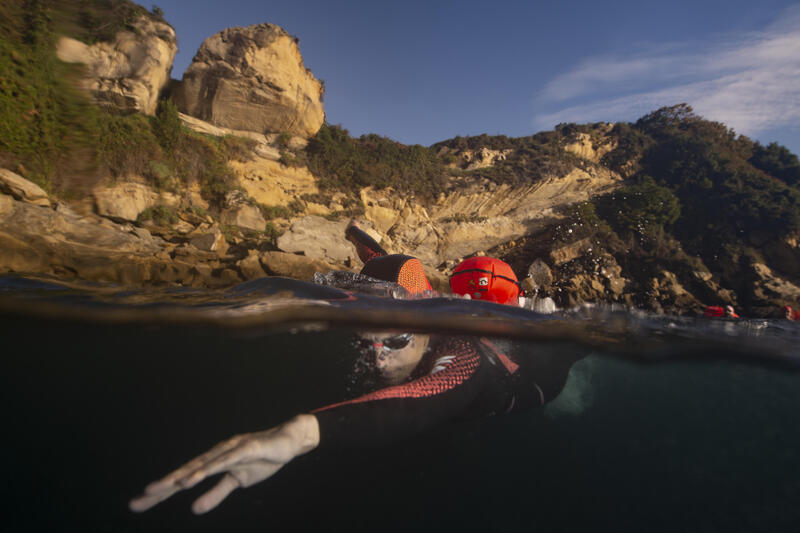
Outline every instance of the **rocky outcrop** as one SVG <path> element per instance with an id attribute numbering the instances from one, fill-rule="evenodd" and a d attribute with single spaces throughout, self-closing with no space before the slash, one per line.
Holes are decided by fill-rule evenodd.
<path id="1" fill-rule="evenodd" d="M 616 141 L 609 141 L 607 137 L 602 137 L 604 142 L 596 146 L 593 141 L 591 135 L 586 133 L 578 133 L 575 137 L 574 141 L 565 145 L 563 149 L 580 157 L 595 163 L 599 163 L 603 156 L 615 149 L 617 146 Z M 598 132 L 601 133 L 606 133 L 612 129 L 614 125 L 610 123 L 599 126 Z"/>
<path id="2" fill-rule="evenodd" d="M 755 263 L 751 266 L 754 279 L 752 286 L 757 305 L 770 305 L 775 306 L 775 302 L 783 302 L 790 304 L 800 302 L 800 287 L 792 282 L 781 277 L 775 273 L 766 265 L 762 263 Z"/>
<path id="3" fill-rule="evenodd" d="M 41 206 L 50 206 L 50 201 L 46 192 L 37 185 L 6 169 L 0 169 L 0 193 L 8 194 L 19 200 Z"/>
<path id="4" fill-rule="evenodd" d="M 231 259 L 224 256 L 227 245 L 219 230 L 213 231 L 209 244 L 199 241 L 195 242 L 207 252 L 188 242 L 179 244 L 166 241 L 144 228 L 118 223 L 95 214 L 79 215 L 64 204 L 45 197 L 46 203 L 41 202 L 43 191 L 18 176 L 14 179 L 15 187 L 28 191 L 42 191 L 35 196 L 0 194 L 0 272 L 12 272 L 54 276 L 63 279 L 78 279 L 86 281 L 118 283 L 128 285 L 155 284 L 177 284 L 201 287 L 218 287 L 233 284 L 242 279 Z M 196 233 L 185 238 L 190 239 L 201 236 Z"/>
<path id="5" fill-rule="evenodd" d="M 169 80 L 173 62 L 177 49 L 176 35 L 172 27 L 165 23 L 143 16 L 132 23 L 133 31 L 120 31 L 111 42 L 101 42 L 90 46 L 74 39 L 63 37 L 57 42 L 57 56 L 64 62 L 86 64 L 85 74 L 80 83 L 81 87 L 89 92 L 98 104 L 111 107 L 126 112 L 140 112 L 151 115 L 155 113 L 159 94 Z"/>
<path id="6" fill-rule="evenodd" d="M 390 189 L 378 191 L 368 188 L 361 191 L 361 200 L 365 210 L 365 217 L 381 235 L 385 243 L 399 252 L 413 254 L 427 264 L 438 265 L 530 234 L 561 219 L 563 209 L 573 204 L 614 189 L 621 184 L 621 178 L 608 170 L 592 167 L 588 171 L 576 169 L 564 176 L 549 178 L 531 185 L 516 187 L 495 184 L 487 180 L 468 178 L 453 178 L 449 193 L 440 196 L 433 204 L 426 207 L 414 198 L 396 194 Z"/>
<path id="7" fill-rule="evenodd" d="M 313 136 L 324 123 L 323 86 L 304 65 L 296 40 L 281 28 L 272 24 L 265 23 L 243 28 L 229 28 L 207 39 L 202 45 L 180 83 L 174 88 L 173 97 L 182 112 L 220 127 L 264 133 L 287 133 L 307 138 Z"/>
<path id="8" fill-rule="evenodd" d="M 284 252 L 299 253 L 311 258 L 333 263 L 346 264 L 356 255 L 353 245 L 344 239 L 347 220 L 331 221 L 318 216 L 308 216 L 294 222 L 291 226 L 277 241 L 278 248 Z"/>
<path id="9" fill-rule="evenodd" d="M 260 263 L 264 270 L 271 275 L 286 277 L 308 281 L 312 280 L 314 273 L 319 272 L 326 273 L 332 270 L 340 270 L 341 266 L 336 267 L 330 263 L 322 260 L 290 253 L 275 251 L 271 251 L 260 254 Z"/>
<path id="10" fill-rule="evenodd" d="M 305 167 L 286 167 L 277 162 L 255 154 L 249 161 L 231 161 L 229 165 L 237 175 L 240 184 L 254 201 L 267 206 L 286 206 L 305 195 L 316 195 L 319 191 L 315 178 Z"/>
<path id="11" fill-rule="evenodd" d="M 266 221 L 259 208 L 251 204 L 246 194 L 237 190 L 226 194 L 225 207 L 220 214 L 220 221 L 224 224 L 237 226 L 255 231 L 264 231 L 266 225 Z"/>
<path id="12" fill-rule="evenodd" d="M 145 184 L 134 182 L 121 182 L 109 187 L 98 187 L 93 190 L 96 211 L 99 215 L 119 221 L 136 221 L 138 216 L 147 209 L 158 205 L 177 206 L 181 200 L 177 195 L 169 193 L 158 193 Z"/>
<path id="13" fill-rule="evenodd" d="M 505 160 L 508 154 L 514 151 L 510 149 L 502 150 L 494 150 L 484 147 L 475 151 L 467 150 L 463 151 L 458 155 L 464 160 L 463 170 L 474 170 L 494 166 L 496 162 Z"/>

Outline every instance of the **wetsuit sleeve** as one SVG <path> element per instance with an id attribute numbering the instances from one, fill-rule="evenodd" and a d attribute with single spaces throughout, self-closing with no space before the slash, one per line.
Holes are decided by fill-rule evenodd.
<path id="1" fill-rule="evenodd" d="M 385 444 L 417 433 L 442 422 L 455 418 L 471 406 L 480 393 L 485 379 L 486 364 L 470 341 L 458 339 L 451 339 L 439 346 L 433 357 L 434 362 L 431 373 L 408 383 L 383 389 L 352 400 L 329 406 L 313 411 L 320 424 L 320 447 L 343 446 L 357 446 Z"/>
<path id="2" fill-rule="evenodd" d="M 347 239 L 354 244 L 359 257 L 362 262 L 366 263 L 372 258 L 388 255 L 386 251 L 371 237 L 365 232 L 356 226 L 351 226 L 346 229 L 345 235 Z"/>

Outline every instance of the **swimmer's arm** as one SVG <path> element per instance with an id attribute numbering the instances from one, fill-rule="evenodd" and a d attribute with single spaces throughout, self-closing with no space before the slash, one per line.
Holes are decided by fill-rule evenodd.
<path id="1" fill-rule="evenodd" d="M 136 512 L 145 511 L 178 492 L 193 487 L 208 477 L 221 473 L 225 474 L 216 485 L 193 503 L 192 510 L 197 514 L 202 514 L 214 508 L 235 489 L 249 487 L 270 477 L 294 458 L 311 451 L 319 445 L 320 439 L 319 423 L 313 414 L 301 414 L 279 426 L 265 431 L 239 435 L 222 442 L 207 452 L 195 458 L 163 478 L 148 485 L 142 495 L 130 501 L 130 509 Z"/>

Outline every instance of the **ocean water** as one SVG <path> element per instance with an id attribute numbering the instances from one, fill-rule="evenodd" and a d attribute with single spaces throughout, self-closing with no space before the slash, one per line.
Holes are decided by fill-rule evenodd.
<path id="1" fill-rule="evenodd" d="M 73 287 L 30 278 L 1 277 L 0 290 L 3 431 L 1 500 L 6 531 L 577 531 L 797 531 L 800 524 L 800 325 L 784 321 L 750 320 L 729 321 L 653 316 L 631 310 L 596 307 L 544 315 L 520 309 L 451 299 L 399 300 L 354 292 L 275 278 L 246 283 L 227 291 L 126 291 L 109 286 Z M 544 408 L 501 416 L 452 422 L 385 447 L 332 452 L 322 450 L 298 458 L 265 483 L 236 492 L 208 515 L 193 516 L 189 504 L 214 482 L 180 494 L 141 515 L 130 512 L 126 504 L 150 482 L 233 434 L 269 428 L 300 412 L 352 397 L 359 375 L 359 355 L 352 340 L 357 329 L 388 329 L 489 336 L 515 357 L 584 357 L 572 366 L 562 394 Z"/>

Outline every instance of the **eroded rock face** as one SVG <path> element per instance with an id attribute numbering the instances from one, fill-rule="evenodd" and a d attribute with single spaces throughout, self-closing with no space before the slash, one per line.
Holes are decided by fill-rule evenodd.
<path id="1" fill-rule="evenodd" d="M 63 62 L 84 64 L 87 68 L 86 74 L 81 83 L 82 87 L 92 95 L 98 104 L 105 105 L 127 112 L 140 112 L 151 115 L 155 113 L 159 94 L 170 78 L 170 74 L 177 47 L 175 31 L 168 24 L 142 16 L 132 24 L 135 31 L 120 31 L 111 42 L 102 42 L 90 46 L 71 38 L 62 37 L 57 44 L 57 55 Z"/>
<path id="2" fill-rule="evenodd" d="M 236 190 L 226 194 L 225 208 L 220 212 L 220 220 L 223 224 L 237 226 L 257 231 L 264 231 L 266 225 L 266 221 L 258 207 L 250 204 L 245 194 L 240 191 Z"/>
<path id="3" fill-rule="evenodd" d="M 324 123 L 323 86 L 304 65 L 296 40 L 281 28 L 275 25 L 265 23 L 242 28 L 229 28 L 209 38 L 204 42 L 174 93 L 173 97 L 181 111 L 220 127 L 262 133 L 283 132 L 308 138 L 314 135 Z"/>
<path id="4" fill-rule="evenodd" d="M 148 242 L 134 235 L 101 224 L 96 220 L 86 220 L 66 210 L 53 210 L 13 200 L 0 215 L 0 268 L 9 271 L 67 275 L 71 273 L 85 279 L 97 281 L 137 282 L 154 278 L 150 266 L 158 270 L 157 264 L 167 264 L 154 256 L 160 249 L 152 240 Z"/>
<path id="5" fill-rule="evenodd" d="M 338 268 L 323 260 L 295 254 L 275 251 L 261 253 L 260 260 L 260 265 L 271 275 L 286 277 L 308 281 L 312 280 L 314 273 L 319 272 L 327 273 L 332 270 L 337 270 Z"/>
<path id="6" fill-rule="evenodd" d="M 7 193 L 19 200 L 41 206 L 50 206 L 50 201 L 46 192 L 37 185 L 6 169 L 0 169 L 0 193 Z"/>
<path id="7" fill-rule="evenodd" d="M 574 142 L 568 144 L 564 146 L 565 150 L 595 163 L 599 163 L 603 156 L 616 148 L 616 142 L 605 142 L 597 146 L 595 146 L 590 135 L 586 133 L 578 133 Z M 613 128 L 613 124 L 608 124 L 601 128 L 607 132 Z"/>
<path id="8" fill-rule="evenodd" d="M 478 250 L 486 250 L 541 229 L 564 217 L 559 212 L 562 208 L 614 189 L 621 184 L 621 177 L 605 169 L 593 168 L 588 171 L 577 169 L 564 176 L 549 178 L 521 188 L 495 184 L 485 180 L 469 178 L 453 178 L 450 194 L 444 194 L 434 203 L 426 207 L 412 197 L 397 194 L 390 189 L 378 190 L 368 188 L 361 190 L 361 200 L 365 209 L 365 217 L 394 251 L 416 256 L 425 264 L 436 265 L 471 254 Z"/>
<path id="9" fill-rule="evenodd" d="M 301 253 L 312 259 L 316 259 L 332 263 L 344 264 L 352 257 L 356 255 L 353 245 L 344 238 L 348 220 L 330 221 L 318 216 L 307 216 L 295 222 L 277 241 L 278 248 L 284 252 L 295 253 Z"/>
<path id="10" fill-rule="evenodd" d="M 178 205 L 180 200 L 176 195 L 168 193 L 158 193 L 148 186 L 140 183 L 132 182 L 121 182 L 109 187 L 98 187 L 93 190 L 96 211 L 99 215 L 116 220 L 135 221 L 140 213 L 148 208 L 158 205 L 166 205 L 173 206 Z"/>

